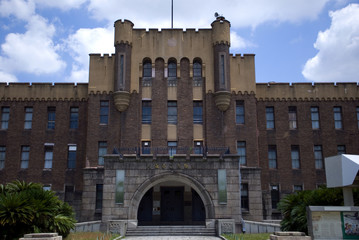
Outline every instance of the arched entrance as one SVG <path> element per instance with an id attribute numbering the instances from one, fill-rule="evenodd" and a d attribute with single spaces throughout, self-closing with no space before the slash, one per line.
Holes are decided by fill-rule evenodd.
<path id="1" fill-rule="evenodd" d="M 206 219 L 214 218 L 214 209 L 212 201 L 208 193 L 198 181 L 187 175 L 180 173 L 167 172 L 153 176 L 145 182 L 137 189 L 132 198 L 129 213 L 130 219 L 137 219 L 139 225 L 193 225 L 204 224 Z"/>

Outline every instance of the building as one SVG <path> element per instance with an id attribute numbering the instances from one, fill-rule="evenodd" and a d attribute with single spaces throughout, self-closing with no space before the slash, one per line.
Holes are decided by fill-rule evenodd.
<path id="1" fill-rule="evenodd" d="M 109 55 L 90 54 L 89 84 L 58 84 L 20 83 L 0 84 L 1 129 L 0 134 L 0 182 L 5 183 L 17 179 L 43 183 L 45 187 L 56 191 L 61 198 L 73 205 L 79 220 L 86 221 L 102 219 L 103 223 L 122 219 L 130 225 L 161 225 L 166 224 L 219 226 L 223 232 L 231 232 L 235 226 L 238 232 L 242 217 L 247 220 L 280 219 L 277 203 L 284 195 L 305 189 L 313 189 L 325 183 L 324 157 L 345 153 L 359 154 L 359 89 L 357 83 L 303 83 L 283 84 L 273 83 L 263 84 L 255 82 L 255 60 L 253 54 L 233 55 L 229 53 L 230 39 L 230 22 L 219 16 L 212 24 L 210 29 L 161 29 L 135 29 L 133 23 L 127 20 L 115 22 L 115 54 Z"/>

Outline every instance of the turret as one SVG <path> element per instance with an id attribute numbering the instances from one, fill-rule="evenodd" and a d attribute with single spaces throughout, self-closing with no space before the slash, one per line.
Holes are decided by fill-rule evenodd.
<path id="1" fill-rule="evenodd" d="M 212 24 L 212 35 L 214 58 L 214 79 L 215 97 L 215 101 L 217 108 L 221 111 L 226 111 L 230 104 L 230 88 L 231 90 L 230 81 L 230 67 L 229 58 L 230 36 L 230 22 L 226 20 L 223 16 L 219 16 Z"/>
<path id="2" fill-rule="evenodd" d="M 115 65 L 114 94 L 113 94 L 115 105 L 118 111 L 122 112 L 128 108 L 130 99 L 131 67 L 132 43 L 132 32 L 134 24 L 130 21 L 126 20 L 122 21 L 121 20 L 117 20 L 114 25 L 115 29 L 115 37 L 114 41 L 115 49 Z"/>

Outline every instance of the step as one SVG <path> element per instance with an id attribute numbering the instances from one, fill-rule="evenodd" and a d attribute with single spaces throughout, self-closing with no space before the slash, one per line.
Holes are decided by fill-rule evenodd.
<path id="1" fill-rule="evenodd" d="M 133 229 L 128 229 L 126 233 L 126 236 L 166 236 L 164 235 L 179 236 L 181 235 L 186 236 L 215 236 L 216 232 L 214 228 L 207 228 L 203 226 L 138 226 L 137 228 Z"/>

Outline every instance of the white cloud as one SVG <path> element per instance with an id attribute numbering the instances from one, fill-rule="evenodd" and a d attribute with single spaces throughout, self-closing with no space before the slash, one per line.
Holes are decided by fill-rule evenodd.
<path id="1" fill-rule="evenodd" d="M 28 20 L 35 12 L 35 5 L 33 1 L 31 0 L 25 1 L 27 0 L 4 0 L 0 2 L 0 16 L 4 17 L 8 17 L 12 15 L 19 19 L 24 20 Z"/>
<path id="2" fill-rule="evenodd" d="M 312 81 L 330 81 L 343 82 L 352 81 L 359 82 L 359 75 L 358 71 L 359 61 L 359 4 L 351 4 L 344 8 L 328 14 L 332 17 L 331 27 L 323 32 L 319 32 L 314 47 L 319 50 L 316 56 L 307 61 L 302 72 L 305 78 Z"/>
<path id="3" fill-rule="evenodd" d="M 72 81 L 81 82 L 88 81 L 89 54 L 90 53 L 114 53 L 115 49 L 114 48 L 113 26 L 107 28 L 81 29 L 77 30 L 73 35 L 70 35 L 66 41 L 65 46 L 74 59 L 75 63 L 72 67 L 72 72 L 67 80 Z"/>
<path id="4" fill-rule="evenodd" d="M 16 82 L 18 81 L 16 77 L 16 76 L 13 75 L 5 72 L 2 72 L 0 69 L 0 82 Z"/>
<path id="5" fill-rule="evenodd" d="M 236 32 L 232 31 L 231 31 L 230 35 L 231 41 L 231 47 L 230 51 L 232 52 L 236 52 L 240 51 L 245 48 L 250 47 L 256 47 L 256 45 L 248 40 L 245 39 L 238 35 Z"/>
<path id="6" fill-rule="evenodd" d="M 290 0 L 292 1 L 284 0 L 224 0 L 220 3 L 216 0 L 208 0 L 204 3 L 203 1 L 184 0 L 180 1 L 174 1 L 174 27 L 178 27 L 183 28 L 187 27 L 196 28 L 210 27 L 209 23 L 214 20 L 214 13 L 217 12 L 224 15 L 235 27 L 255 27 L 261 24 L 269 21 L 278 22 L 297 22 L 316 19 L 319 14 L 327 3 L 333 0 Z M 127 1 L 111 0 L 106 1 L 100 0 L 90 0 L 89 10 L 96 19 L 107 20 L 111 23 L 120 17 L 124 17 L 134 22 L 135 26 L 143 28 L 154 27 L 159 28 L 170 27 L 170 17 L 171 1 L 166 2 L 159 0 L 148 1 L 138 0 Z"/>
<path id="7" fill-rule="evenodd" d="M 52 25 L 47 23 L 46 19 L 34 14 L 30 19 L 26 27 L 27 31 L 23 34 L 15 33 L 11 33 L 6 36 L 5 41 L 1 46 L 3 56 L 0 56 L 0 70 L 8 73 L 21 72 L 36 74 L 36 75 L 53 73 L 62 69 L 67 65 L 60 58 L 56 51 L 58 47 L 53 43 L 52 38 L 55 32 L 55 27 Z"/>
<path id="8" fill-rule="evenodd" d="M 75 8 L 78 8 L 88 0 L 34 0 L 39 7 L 43 7 L 58 8 L 62 10 L 67 10 Z"/>

